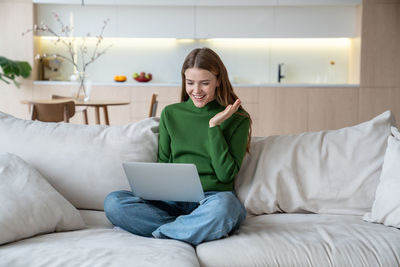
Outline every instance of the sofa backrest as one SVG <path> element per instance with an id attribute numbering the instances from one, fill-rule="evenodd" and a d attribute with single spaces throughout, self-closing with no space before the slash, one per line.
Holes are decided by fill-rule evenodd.
<path id="1" fill-rule="evenodd" d="M 8 152 L 18 155 L 40 172 L 49 183 L 77 208 L 86 209 L 103 210 L 103 201 L 107 194 L 116 190 L 130 189 L 122 167 L 122 162 L 131 161 L 153 162 L 157 160 L 158 128 L 158 119 L 151 118 L 122 126 L 82 125 L 63 123 L 49 123 L 19 119 L 0 112 L 0 152 Z"/>
<path id="2" fill-rule="evenodd" d="M 387 139 L 390 134 L 390 127 L 395 124 L 391 111 L 387 111 L 369 121 L 350 127 L 337 130 L 310 132 L 294 135 L 287 135 L 253 138 L 251 145 L 250 154 L 246 155 L 235 183 L 235 187 L 240 199 L 244 204 L 249 214 L 255 215 L 278 212 L 306 212 L 361 215 L 370 210 L 373 202 L 387 144 Z"/>
<path id="3" fill-rule="evenodd" d="M 279 212 L 308 212 L 346 214 L 363 214 L 371 208 L 383 161 L 387 138 L 390 133 L 390 126 L 394 125 L 394 119 L 391 113 L 387 111 L 373 119 L 355 126 L 331 131 L 311 132 L 294 135 L 287 135 L 263 137 L 253 137 L 250 154 L 246 154 L 235 183 L 235 188 L 240 199 L 244 204 L 249 214 L 261 214 Z M 15 153 L 36 168 L 53 186 L 77 208 L 103 210 L 103 201 L 108 192 L 130 188 L 120 163 L 127 161 L 155 162 L 157 158 L 158 118 L 152 118 L 122 126 L 81 125 L 48 123 L 18 119 L 0 112 L 0 152 Z"/>

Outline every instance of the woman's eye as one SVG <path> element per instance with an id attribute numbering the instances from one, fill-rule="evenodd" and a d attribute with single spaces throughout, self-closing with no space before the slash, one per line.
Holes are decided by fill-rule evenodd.
<path id="1" fill-rule="evenodd" d="M 203 83 L 203 85 L 207 86 L 208 85 L 210 84 L 208 83 Z"/>
<path id="2" fill-rule="evenodd" d="M 188 85 L 192 85 L 194 83 L 190 82 L 185 83 Z"/>

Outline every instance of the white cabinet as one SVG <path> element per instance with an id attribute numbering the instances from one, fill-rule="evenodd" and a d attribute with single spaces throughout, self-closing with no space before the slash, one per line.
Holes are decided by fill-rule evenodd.
<path id="1" fill-rule="evenodd" d="M 252 38 L 269 37 L 273 35 L 274 31 L 274 10 L 270 7 L 196 7 L 195 12 L 196 21 L 195 22 L 195 38 Z"/>
<path id="2" fill-rule="evenodd" d="M 103 35 L 104 37 L 159 38 L 193 38 L 194 34 L 194 7 L 149 6 L 96 6 L 64 5 L 39 5 L 37 8 L 37 19 L 36 23 L 44 22 L 53 29 L 59 32 L 60 27 L 58 22 L 53 19 L 52 12 L 56 12 L 64 23 L 68 25 L 72 21 L 74 28 L 74 36 L 85 36 L 89 32 L 93 36 L 99 35 L 104 19 L 110 18 L 109 23 L 106 28 Z"/>
<path id="3" fill-rule="evenodd" d="M 347 37 L 351 38 L 357 36 L 358 19 L 357 6 L 279 6 L 271 7 L 263 6 L 261 7 L 196 7 L 195 37 L 198 38 L 315 38 L 338 37 Z"/>
<path id="4" fill-rule="evenodd" d="M 118 6 L 116 15 L 117 19 L 117 37 L 144 37 L 149 38 L 153 37 L 168 38 L 193 38 L 194 20 L 193 7 L 172 7 L 168 6 L 158 7 L 142 7 L 144 6 L 130 7 Z"/>
<path id="5" fill-rule="evenodd" d="M 75 36 L 84 36 L 88 32 L 95 35 L 100 32 L 103 19 L 110 18 L 110 22 L 104 33 L 104 37 L 178 38 L 309 38 L 344 37 L 357 37 L 360 19 L 359 5 L 321 5 L 317 6 L 307 5 L 294 6 L 288 5 L 232 6 L 210 5 L 92 5 L 37 4 L 37 9 L 36 23 L 43 21 L 54 29 L 58 28 L 57 22 L 51 16 L 52 11 L 57 12 L 64 23 L 68 23 L 72 20 L 75 27 Z"/>
<path id="6" fill-rule="evenodd" d="M 302 38 L 315 38 L 338 37 L 346 37 L 350 38 L 358 36 L 361 33 L 357 32 L 359 20 L 358 6 L 311 6 L 295 7 L 286 6 L 275 8 L 275 26 L 274 37 L 281 38 L 279 37 Z"/>

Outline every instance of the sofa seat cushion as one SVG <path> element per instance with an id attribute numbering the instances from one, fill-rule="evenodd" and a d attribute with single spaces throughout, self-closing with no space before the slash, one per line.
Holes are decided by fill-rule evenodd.
<path id="1" fill-rule="evenodd" d="M 81 216 L 83 220 L 87 227 L 92 228 L 113 228 L 113 226 L 106 216 L 104 211 L 88 210 L 79 210 Z"/>
<path id="2" fill-rule="evenodd" d="M 199 266 L 199 264 L 194 248 L 190 245 L 183 242 L 172 240 L 147 238 L 134 235 L 120 229 L 113 229 L 104 219 L 104 212 L 99 212 L 91 213 L 81 212 L 83 218 L 89 227 L 87 229 L 69 232 L 56 233 L 43 235 L 0 246 L 0 266 L 26 267 L 24 266 L 35 267 L 43 266 L 62 267 L 89 266 L 94 267 L 105 266 L 109 267 L 134 266 L 169 266 L 173 267 L 178 266 Z"/>
<path id="3" fill-rule="evenodd" d="M 386 266 L 400 266 L 400 230 L 378 224 L 369 223 L 362 220 L 362 216 L 315 214 L 272 214 L 247 218 L 240 228 L 230 237 L 200 244 L 196 249 L 201 266 L 314 266 Z"/>

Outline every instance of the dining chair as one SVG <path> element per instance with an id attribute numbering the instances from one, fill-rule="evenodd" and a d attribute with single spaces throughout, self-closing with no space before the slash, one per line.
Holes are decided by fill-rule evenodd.
<path id="1" fill-rule="evenodd" d="M 31 120 L 37 120 L 45 122 L 59 122 L 63 121 L 65 122 L 69 122 L 69 119 L 75 115 L 75 102 L 70 100 L 60 102 L 56 103 L 52 103 L 34 102 L 35 101 L 30 102 L 31 106 Z"/>
<path id="2" fill-rule="evenodd" d="M 157 96 L 158 98 L 158 94 L 154 93 L 153 92 L 151 100 L 149 113 L 149 117 L 155 117 L 156 115 L 158 103 Z"/>
<path id="3" fill-rule="evenodd" d="M 83 114 L 83 116 L 84 124 L 88 125 L 88 119 L 87 106 L 76 106 L 75 108 L 75 112 L 82 112 Z M 52 99 L 70 99 L 72 100 L 74 98 L 70 97 L 64 96 L 54 94 L 50 97 L 52 97 Z"/>

